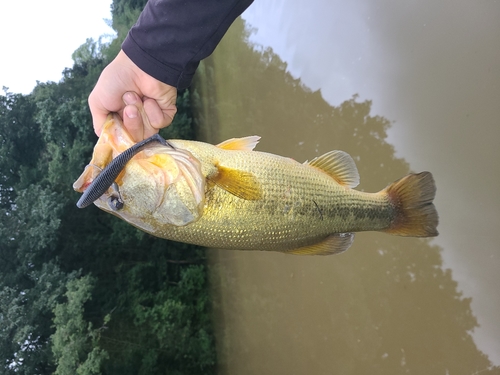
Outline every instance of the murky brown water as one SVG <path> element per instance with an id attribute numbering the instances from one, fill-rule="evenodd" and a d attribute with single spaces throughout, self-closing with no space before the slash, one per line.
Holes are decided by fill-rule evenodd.
<path id="1" fill-rule="evenodd" d="M 274 253 L 210 250 L 220 374 L 500 374 L 500 201 L 497 194 L 500 181 L 500 122 L 500 1 L 411 2 L 365 1 L 282 1 L 260 0 L 243 15 L 258 30 L 250 36 L 242 20 L 235 23 L 213 56 L 203 64 L 197 82 L 203 105 L 199 112 L 201 136 L 214 144 L 228 138 L 256 134 L 263 137 L 257 149 L 305 160 L 337 148 L 348 152 L 356 159 L 361 178 L 360 190 L 377 191 L 412 170 L 432 170 L 438 185 L 437 207 L 440 214 L 440 236 L 433 240 L 394 237 L 379 233 L 358 233 L 352 247 L 342 255 L 326 257 L 298 257 Z M 263 48 L 252 48 L 247 39 L 264 44 Z"/>

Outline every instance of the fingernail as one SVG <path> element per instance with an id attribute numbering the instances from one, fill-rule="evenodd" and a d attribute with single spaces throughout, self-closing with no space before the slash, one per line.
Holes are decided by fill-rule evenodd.
<path id="1" fill-rule="evenodd" d="M 128 118 L 133 119 L 137 117 L 138 115 L 138 111 L 136 107 L 135 106 L 131 106 L 129 107 L 125 107 L 124 112 L 125 114 Z"/>
<path id="2" fill-rule="evenodd" d="M 138 99 L 136 94 L 132 92 L 126 92 L 123 96 L 123 100 L 127 106 L 128 105 L 134 104 L 136 103 Z"/>

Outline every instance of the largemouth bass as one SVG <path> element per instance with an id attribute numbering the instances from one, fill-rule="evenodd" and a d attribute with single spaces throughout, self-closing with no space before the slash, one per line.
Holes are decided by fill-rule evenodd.
<path id="1" fill-rule="evenodd" d="M 355 231 L 379 231 L 401 236 L 428 237 L 437 235 L 438 216 L 433 201 L 436 190 L 432 175 L 428 172 L 407 175 L 375 194 L 353 190 L 359 182 L 359 176 L 353 159 L 343 151 L 332 151 L 303 164 L 289 158 L 253 150 L 260 137 L 252 136 L 228 140 L 217 145 L 185 140 L 169 140 L 165 143 L 155 142 L 140 145 L 116 171 L 106 188 L 111 185 L 94 203 L 100 208 L 157 237 L 209 247 L 229 249 L 278 251 L 293 254 L 325 255 L 344 252 L 352 243 Z M 73 187 L 83 193 L 111 162 L 135 145 L 117 115 L 110 115 L 95 146 L 92 160 Z"/>

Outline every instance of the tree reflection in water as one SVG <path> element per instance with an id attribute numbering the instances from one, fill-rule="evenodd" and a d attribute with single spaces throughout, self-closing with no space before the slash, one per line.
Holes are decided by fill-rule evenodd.
<path id="1" fill-rule="evenodd" d="M 378 233 L 357 233 L 353 247 L 340 256 L 322 257 L 301 257 L 272 253 L 210 250 L 217 342 L 221 373 L 236 374 L 272 373 L 277 374 L 447 374 L 500 373 L 476 347 L 470 333 L 478 325 L 470 307 L 470 300 L 462 297 L 450 271 L 442 268 L 441 248 L 426 240 L 394 237 Z M 216 143 L 228 138 L 256 134 L 263 137 L 257 149 L 292 157 L 300 161 L 309 159 L 335 148 L 348 152 L 357 163 L 361 179 L 360 190 L 377 191 L 409 172 L 408 163 L 394 156 L 394 148 L 384 140 L 391 123 L 383 117 L 370 115 L 371 101 L 360 102 L 355 95 L 336 108 L 323 101 L 320 91 L 312 92 L 287 73 L 285 64 L 270 50 L 259 50 L 247 42 L 250 30 L 238 19 L 212 57 L 201 65 L 196 82 L 198 94 L 198 132 L 202 139 Z"/>

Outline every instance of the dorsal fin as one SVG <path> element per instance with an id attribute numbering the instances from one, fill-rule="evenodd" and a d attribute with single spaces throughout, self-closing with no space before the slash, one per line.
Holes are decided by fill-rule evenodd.
<path id="1" fill-rule="evenodd" d="M 328 236 L 327 238 L 316 244 L 311 245 L 294 249 L 286 252 L 287 254 L 302 255 L 328 255 L 339 254 L 347 250 L 352 244 L 354 237 L 354 233 L 339 233 Z"/>
<path id="2" fill-rule="evenodd" d="M 334 150 L 305 163 L 311 166 L 319 169 L 328 174 L 340 184 L 347 187 L 352 188 L 356 187 L 359 183 L 359 174 L 354 161 L 350 155 L 342 151 Z"/>
<path id="3" fill-rule="evenodd" d="M 255 148 L 259 141 L 261 137 L 259 136 L 248 136 L 241 138 L 232 138 L 220 143 L 216 147 L 227 150 L 232 150 L 251 151 Z"/>
<path id="4" fill-rule="evenodd" d="M 240 198 L 247 200 L 256 200 L 260 199 L 262 194 L 259 183 L 253 174 L 247 172 L 229 168 L 219 165 L 215 165 L 217 169 L 217 173 L 215 175 L 207 177 L 209 181 L 215 183 L 220 188 Z"/>

